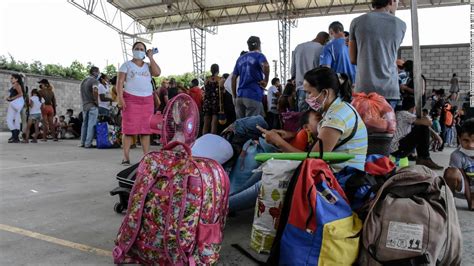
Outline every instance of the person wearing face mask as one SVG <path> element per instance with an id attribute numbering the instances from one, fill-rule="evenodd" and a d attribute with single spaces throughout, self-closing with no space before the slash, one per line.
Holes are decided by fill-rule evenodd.
<path id="1" fill-rule="evenodd" d="M 80 85 L 83 111 L 83 121 L 81 131 L 81 142 L 79 147 L 92 148 L 92 143 L 94 136 L 94 126 L 96 125 L 99 111 L 98 110 L 98 92 L 99 80 L 100 72 L 98 67 L 92 66 L 89 71 L 90 76 L 84 79 Z"/>
<path id="2" fill-rule="evenodd" d="M 414 98 L 406 98 L 402 103 L 402 110 L 396 113 L 397 127 L 390 146 L 392 156 L 396 158 L 402 158 L 407 157 L 415 148 L 417 152 L 416 164 L 425 166 L 434 170 L 440 170 L 444 168 L 436 164 L 430 157 L 429 147 L 430 141 L 430 129 L 432 125 L 432 121 L 428 116 L 424 116 L 418 119 L 415 114 L 415 102 Z"/>
<path id="3" fill-rule="evenodd" d="M 7 114 L 7 124 L 12 134 L 11 138 L 8 141 L 8 143 L 18 143 L 20 142 L 19 138 L 21 121 L 21 111 L 23 108 L 25 102 L 23 97 L 24 85 L 21 75 L 17 74 L 12 74 L 10 79 L 12 86 L 9 91 L 9 96 L 5 97 L 5 100 L 9 102 Z"/>
<path id="4" fill-rule="evenodd" d="M 112 99 L 109 94 L 109 90 L 108 86 L 109 82 L 109 77 L 105 74 L 101 73 L 99 78 L 98 95 L 99 95 L 98 102 L 99 112 L 99 116 L 103 116 L 107 121 L 110 116 L 110 108 L 112 101 Z"/>
<path id="5" fill-rule="evenodd" d="M 458 138 L 460 143 L 460 147 L 453 151 L 450 157 L 449 167 L 444 174 L 444 178 L 456 197 L 461 198 L 466 198 L 469 210 L 474 210 L 474 136 L 474 118 L 472 118 L 467 120 L 462 124 L 458 133 Z"/>
<path id="6" fill-rule="evenodd" d="M 349 76 L 351 83 L 355 83 L 355 78 L 356 70 L 354 65 L 350 61 L 348 48 L 345 42 L 344 27 L 340 22 L 336 21 L 330 24 L 329 29 L 329 33 L 331 40 L 324 48 L 320 56 L 319 65 L 331 68 L 338 73 L 343 73 Z"/>
<path id="7" fill-rule="evenodd" d="M 353 154 L 355 158 L 343 163 L 331 165 L 336 173 L 346 166 L 350 166 L 363 171 L 365 163 L 367 151 L 367 130 L 364 123 L 354 107 L 350 105 L 351 91 L 351 86 L 349 78 L 345 75 L 337 75 L 334 70 L 325 67 L 321 67 L 308 71 L 304 76 L 304 81 L 303 85 L 307 95 L 307 102 L 310 108 L 322 115 L 318 130 L 318 141 L 322 141 L 324 152 L 341 152 Z M 266 134 L 266 140 L 287 152 L 298 152 L 301 150 L 295 149 L 285 144 L 281 139 L 288 138 L 289 132 L 277 131 L 273 131 L 269 134 Z M 319 145 L 317 142 L 313 147 L 312 151 L 319 152 Z"/>
<path id="8" fill-rule="evenodd" d="M 395 63 L 397 58 L 397 52 L 403 40 L 406 29 L 406 24 L 400 19 L 395 16 L 399 0 L 372 0 L 373 11 L 353 19 L 350 28 L 349 46 L 351 62 L 357 66 L 357 72 L 355 88 L 356 92 L 364 92 L 366 93 L 375 92 L 386 98 L 394 110 L 400 98 L 397 67 Z"/>
<path id="9" fill-rule="evenodd" d="M 141 42 L 137 42 L 132 45 L 133 53 L 133 59 L 124 63 L 119 69 L 117 85 L 118 104 L 122 109 L 123 156 L 122 165 L 130 165 L 130 161 L 129 154 L 133 136 L 140 135 L 140 139 L 144 155 L 149 152 L 150 145 L 150 139 L 151 131 L 149 121 L 154 111 L 154 105 L 153 86 L 151 81 L 152 77 L 158 77 L 161 73 L 161 69 L 157 64 L 153 57 L 153 52 L 151 49 L 147 50 L 145 44 Z M 147 56 L 149 60 L 149 64 L 143 61 Z"/>

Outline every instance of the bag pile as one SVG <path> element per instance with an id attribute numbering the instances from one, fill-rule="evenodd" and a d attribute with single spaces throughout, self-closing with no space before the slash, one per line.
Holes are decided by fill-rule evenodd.
<path id="1" fill-rule="evenodd" d="M 263 172 L 261 185 L 256 205 L 251 235 L 251 248 L 260 253 L 265 252 L 270 252 L 278 227 L 281 212 L 287 187 L 291 177 L 301 162 L 297 161 L 283 160 L 269 160 L 262 165 L 262 170 Z"/>
<path id="2" fill-rule="evenodd" d="M 396 129 L 396 119 L 394 111 L 388 102 L 380 95 L 374 92 L 367 94 L 363 93 L 354 93 L 353 96 L 352 106 L 354 106 L 362 118 L 366 126 L 369 133 L 389 133 L 393 134 Z"/>

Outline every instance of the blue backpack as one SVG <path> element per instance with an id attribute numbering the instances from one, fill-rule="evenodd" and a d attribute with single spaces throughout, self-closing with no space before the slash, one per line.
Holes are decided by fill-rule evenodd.
<path id="1" fill-rule="evenodd" d="M 96 126 L 96 132 L 97 148 L 102 149 L 107 149 L 112 147 L 112 144 L 109 138 L 109 134 L 108 123 L 104 122 L 98 122 Z"/>
<path id="2" fill-rule="evenodd" d="M 239 191 L 247 180 L 251 177 L 253 173 L 252 171 L 258 168 L 261 163 L 257 162 L 255 159 L 256 154 L 264 152 L 263 148 L 258 140 L 248 140 L 244 145 L 242 150 L 234 165 L 230 174 L 230 194 L 234 193 Z"/>

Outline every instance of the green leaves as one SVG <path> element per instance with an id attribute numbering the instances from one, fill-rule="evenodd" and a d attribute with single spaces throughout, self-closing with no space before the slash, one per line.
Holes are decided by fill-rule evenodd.
<path id="1" fill-rule="evenodd" d="M 1 55 L 0 58 L 0 69 L 10 70 L 25 73 L 29 73 L 41 75 L 61 77 L 66 78 L 78 80 L 82 80 L 89 75 L 88 71 L 93 64 L 89 62 L 85 65 L 76 60 L 72 62 L 69 67 L 65 67 L 59 64 L 49 64 L 43 65 L 41 61 L 36 60 L 29 64 L 25 62 L 15 60 L 13 56 L 9 55 L 9 59 L 5 56 Z M 108 65 L 101 71 L 107 74 L 110 78 L 117 74 L 117 68 L 113 65 Z"/>

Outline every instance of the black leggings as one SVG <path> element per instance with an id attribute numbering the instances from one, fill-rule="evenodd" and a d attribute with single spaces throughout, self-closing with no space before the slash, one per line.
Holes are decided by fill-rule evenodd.
<path id="1" fill-rule="evenodd" d="M 418 158 L 429 158 L 430 156 L 429 152 L 430 136 L 430 132 L 428 127 L 420 125 L 415 125 L 410 133 L 399 141 L 399 149 L 395 152 L 391 154 L 394 156 L 400 158 L 406 157 L 416 148 Z"/>

